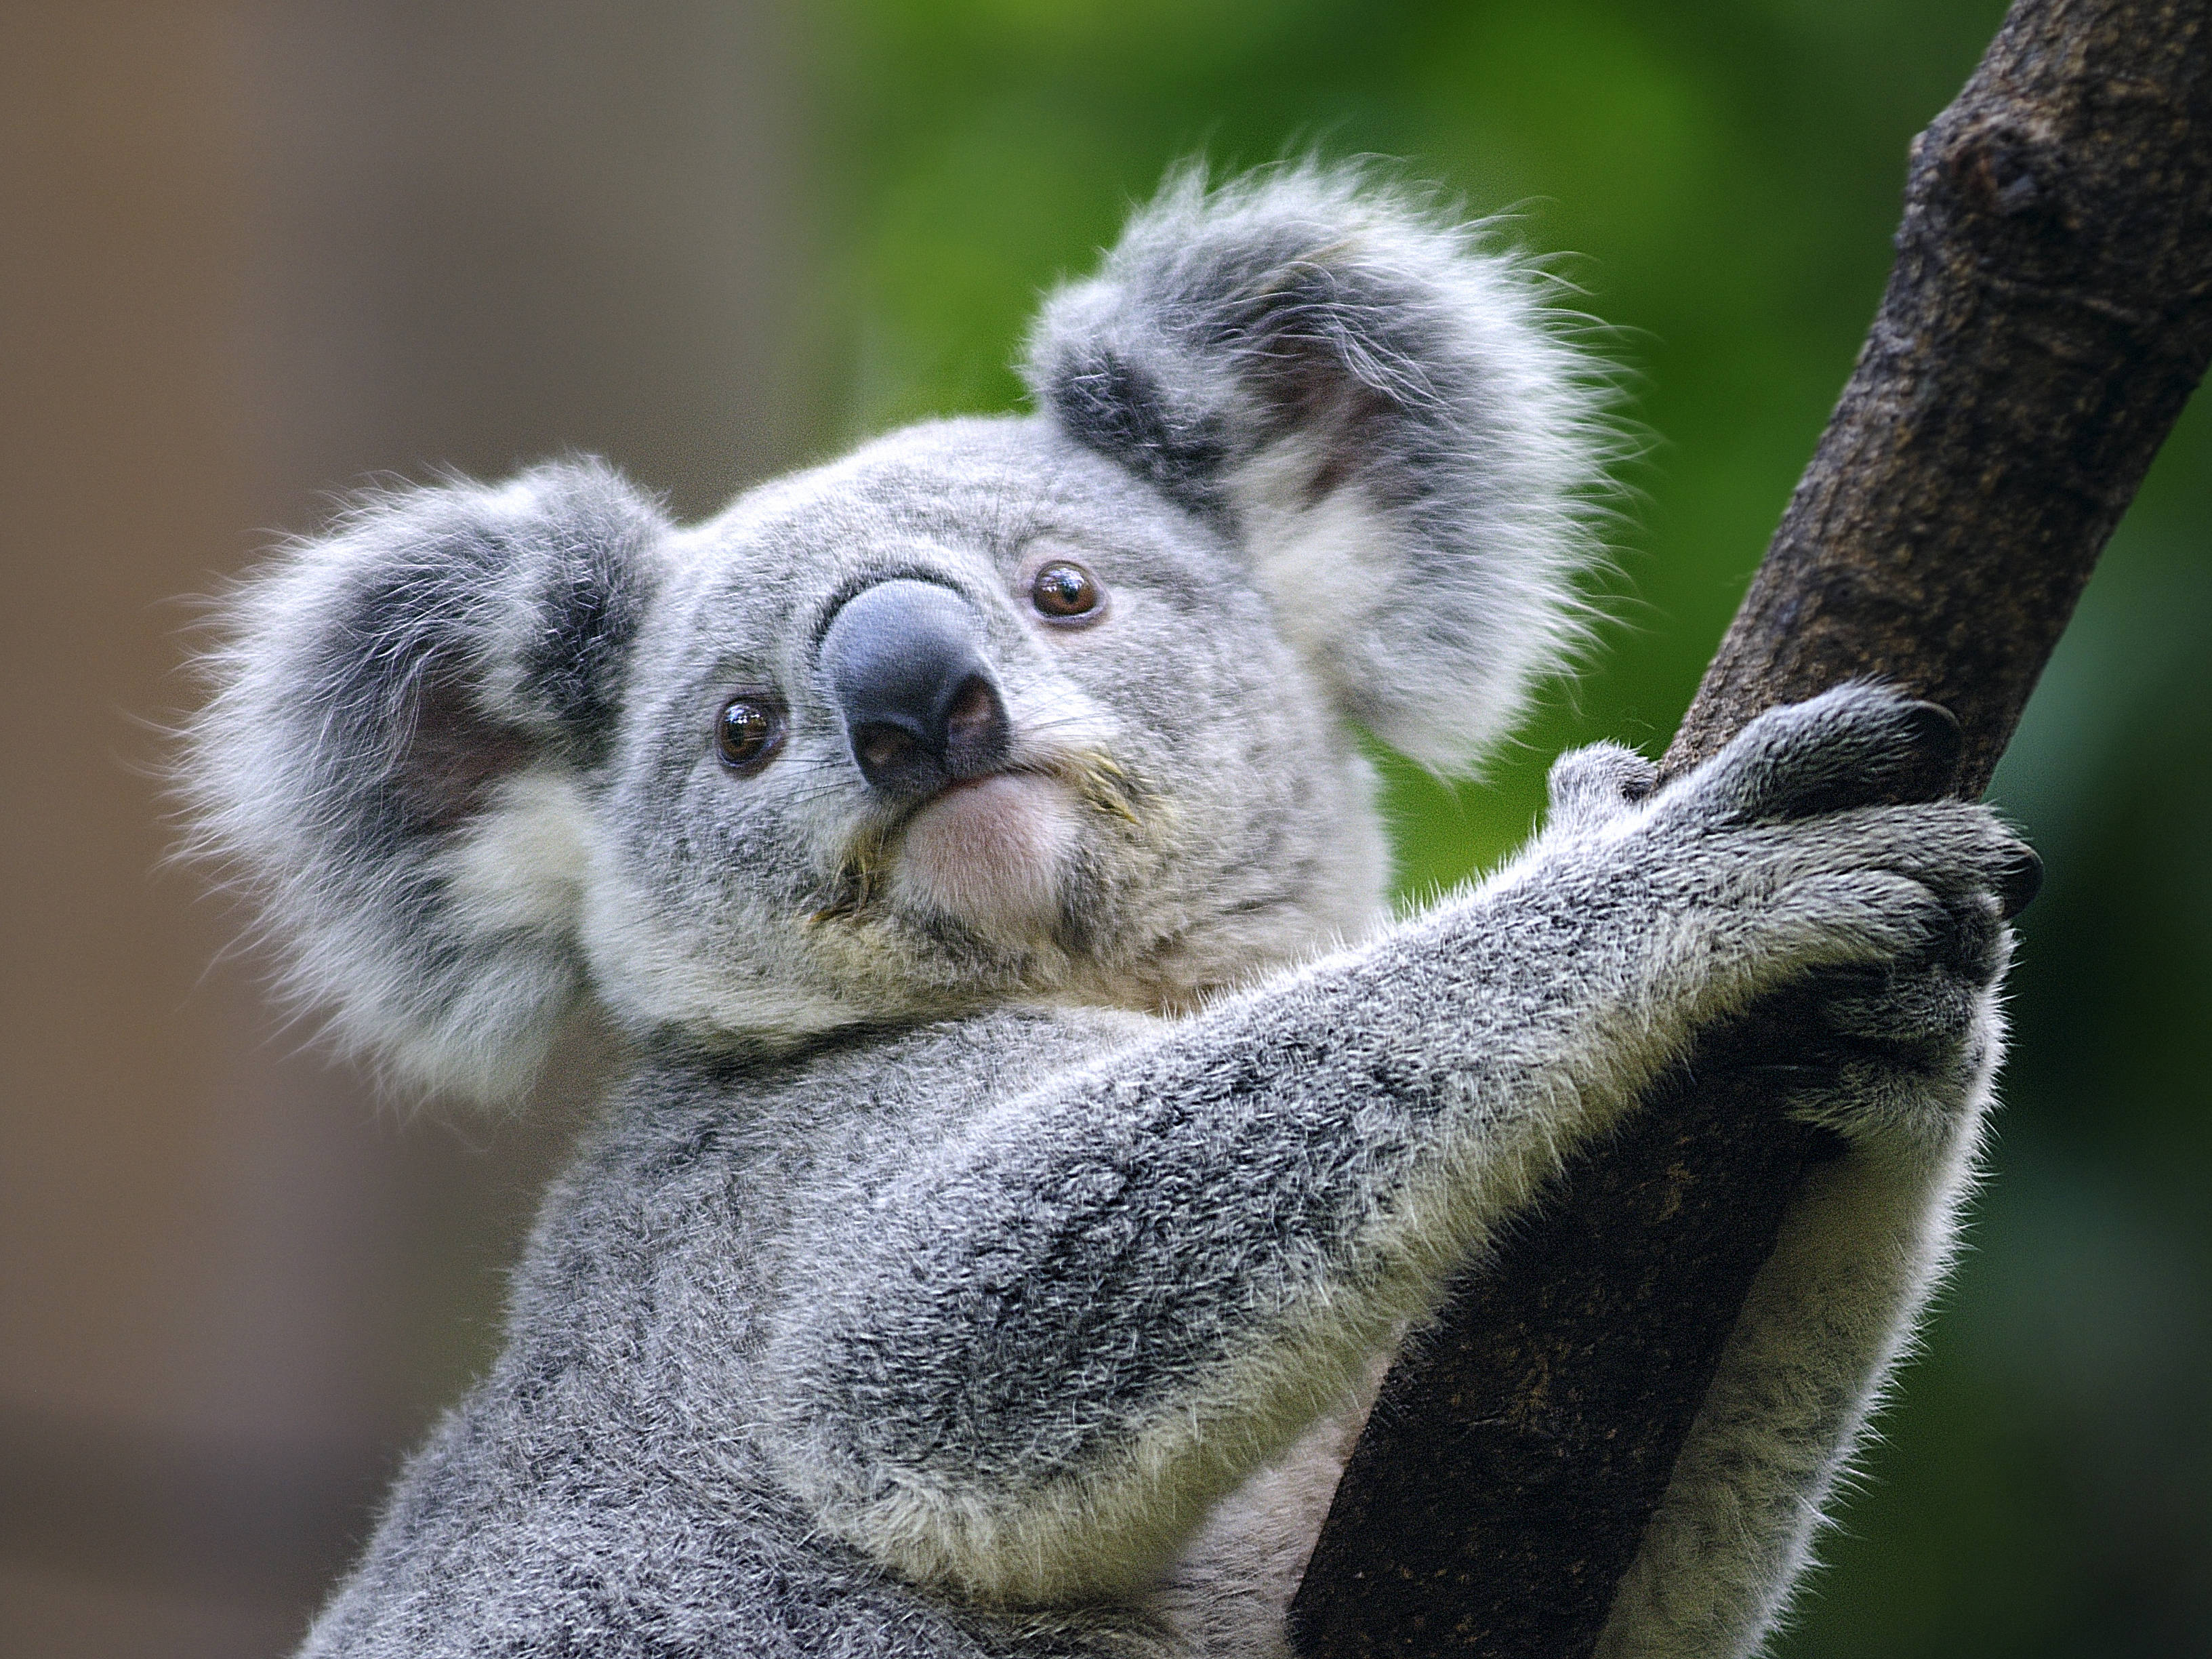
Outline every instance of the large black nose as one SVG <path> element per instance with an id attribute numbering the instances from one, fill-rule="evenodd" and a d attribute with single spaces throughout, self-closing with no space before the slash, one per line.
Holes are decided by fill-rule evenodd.
<path id="1" fill-rule="evenodd" d="M 1005 764 L 1010 737 L 1004 705 L 980 648 L 981 623 L 963 599 L 943 586 L 902 578 L 865 589 L 840 608 L 823 638 L 820 659 L 845 725 L 854 761 L 872 787 L 894 798 L 917 798 L 934 793 L 953 781 L 988 773 Z"/>

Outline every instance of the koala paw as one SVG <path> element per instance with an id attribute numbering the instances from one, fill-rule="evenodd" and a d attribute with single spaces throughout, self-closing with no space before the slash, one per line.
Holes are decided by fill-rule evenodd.
<path id="1" fill-rule="evenodd" d="M 1903 698 L 1877 687 L 1849 684 L 1797 704 L 1771 708 L 1753 719 L 1719 755 L 1667 792 L 1685 806 L 1724 822 L 1790 822 L 1869 806 L 1930 802 L 1941 796 L 1954 775 L 1963 744 L 1956 720 L 1939 705 Z"/>
<path id="2" fill-rule="evenodd" d="M 1791 1115 L 1835 1132 L 1851 1146 L 1929 1148 L 1948 1145 L 1974 1110 L 2002 1040 L 1994 991 L 2011 951 L 2008 921 L 2033 898 L 2042 877 L 2038 857 L 1984 807 L 1936 798 L 1953 779 L 1961 744 L 1956 722 L 1942 708 L 1858 686 L 1760 715 L 1717 760 L 1667 789 L 1654 803 L 1655 816 L 1679 815 L 1677 829 L 1701 837 L 1751 919 L 1729 931 L 1740 940 L 1798 953 L 1807 975 L 1790 983 L 1772 1022 L 1787 1063 L 1759 1066 L 1778 1085 Z"/>
<path id="3" fill-rule="evenodd" d="M 1961 744 L 1956 722 L 1940 708 L 1854 685 L 1759 715 L 1713 761 L 1665 785 L 1640 807 L 1626 800 L 1643 776 L 1619 751 L 1575 756 L 1554 785 L 1568 812 L 1597 823 L 1596 841 L 1620 873 L 1614 896 L 1671 957 L 1655 982 L 1687 995 L 1693 1023 L 1734 1014 L 1760 997 L 1826 984 L 1820 1024 L 1829 1038 L 1925 1058 L 1955 1047 L 2002 963 L 2003 923 L 2033 896 L 2041 870 L 2033 853 L 1984 807 L 1936 798 L 1953 779 Z"/>
<path id="4" fill-rule="evenodd" d="M 1624 816 L 1650 796 L 1658 783 L 1657 764 L 1618 743 L 1601 742 L 1562 755 L 1551 768 L 1547 780 L 1547 828 L 1571 835 L 1591 830 Z"/>
<path id="5" fill-rule="evenodd" d="M 1879 973 L 1841 974 L 1813 983 L 1807 1017 L 1796 1023 L 1795 1063 L 1776 1069 L 1789 1115 L 1835 1133 L 1851 1146 L 1938 1149 L 1948 1146 L 1973 1109 L 2002 1044 L 2002 1024 L 1993 993 L 2010 955 L 2011 936 L 1996 898 L 1983 894 L 1956 898 L 1946 906 L 1948 925 L 1932 933 L 1926 947 Z"/>

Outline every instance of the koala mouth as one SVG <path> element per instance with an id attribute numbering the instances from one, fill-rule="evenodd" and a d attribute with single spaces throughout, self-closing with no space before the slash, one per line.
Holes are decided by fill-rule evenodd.
<path id="1" fill-rule="evenodd" d="M 932 798 L 908 820 L 892 877 L 897 898 L 958 919 L 985 935 L 1012 940 L 1051 933 L 1059 917 L 1062 866 L 1078 836 L 1076 802 L 1058 779 L 1034 774 L 1001 772 L 955 782 Z"/>
<path id="2" fill-rule="evenodd" d="M 868 920 L 894 902 L 948 916 L 979 933 L 1012 943 L 1049 935 L 1058 927 L 1064 870 L 1087 818 L 1111 820 L 1126 831 L 1139 826 L 1139 793 L 1120 765 L 1101 755 L 1086 754 L 1025 763 L 957 781 L 862 834 L 842 863 L 830 901 L 809 918 L 815 922 Z"/>

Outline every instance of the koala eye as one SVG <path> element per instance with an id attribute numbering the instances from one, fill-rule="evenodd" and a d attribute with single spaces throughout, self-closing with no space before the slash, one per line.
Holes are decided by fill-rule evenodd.
<path id="1" fill-rule="evenodd" d="M 1066 560 L 1056 560 L 1042 566 L 1031 581 L 1030 596 L 1033 605 L 1042 617 L 1055 621 L 1078 621 L 1097 618 L 1103 596 L 1092 575 L 1081 566 Z"/>
<path id="2" fill-rule="evenodd" d="M 732 770 L 746 775 L 761 770 L 781 747 L 785 733 L 785 715 L 781 705 L 763 695 L 749 693 L 732 699 L 722 709 L 717 721 L 716 741 L 721 760 Z"/>

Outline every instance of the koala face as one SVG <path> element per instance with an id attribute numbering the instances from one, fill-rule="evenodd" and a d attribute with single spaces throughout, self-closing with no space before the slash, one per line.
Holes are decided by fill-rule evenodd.
<path id="1" fill-rule="evenodd" d="M 581 933 L 593 983 L 622 1014 L 704 1031 L 787 1035 L 1017 996 L 1060 995 L 1146 1007 L 1176 1005 L 1366 924 L 1379 901 L 1383 862 L 1364 763 L 1222 532 L 1042 419 L 968 420 L 917 428 L 744 497 L 711 523 L 667 537 L 660 585 L 641 625 L 605 781 L 586 793 L 589 862 Z"/>
<path id="2" fill-rule="evenodd" d="M 297 997 L 331 1008 L 333 1033 L 419 1081 L 496 1097 L 525 1087 L 563 1013 L 591 994 L 634 1033 L 712 1043 L 783 1043 L 855 1022 L 913 1019 L 1017 997 L 1173 1010 L 1369 923 L 1385 866 L 1358 727 L 1443 770 L 1468 764 L 1496 739 L 1572 641 L 1607 446 L 1600 380 L 1552 324 L 1526 268 L 1358 173 L 1304 167 L 1212 188 L 1187 173 L 1135 218 L 1100 274 L 1048 298 L 1026 347 L 1034 413 L 921 425 L 743 496 L 713 521 L 685 528 L 599 463 L 553 464 L 495 488 L 459 483 L 374 496 L 242 586 L 184 769 L 200 841 L 260 889 Z"/>

